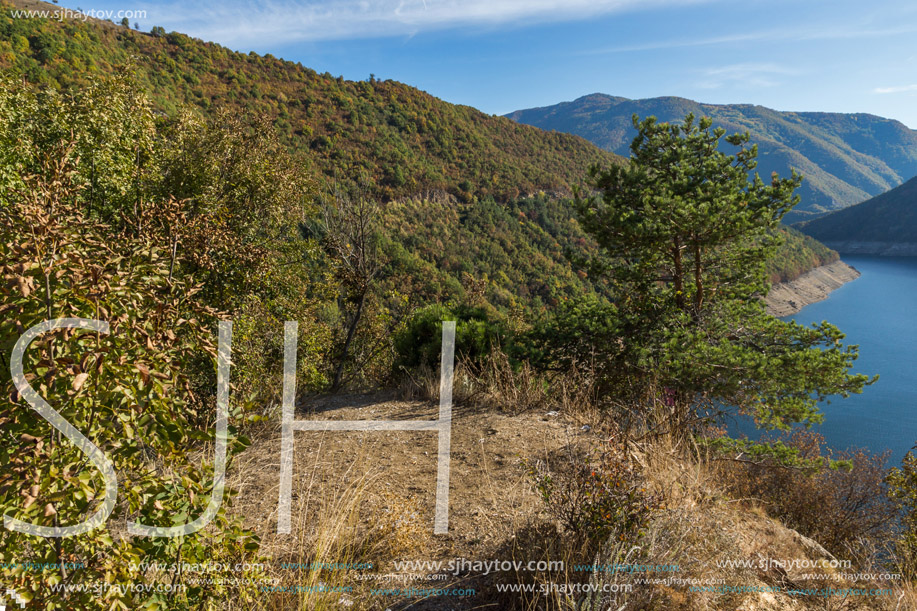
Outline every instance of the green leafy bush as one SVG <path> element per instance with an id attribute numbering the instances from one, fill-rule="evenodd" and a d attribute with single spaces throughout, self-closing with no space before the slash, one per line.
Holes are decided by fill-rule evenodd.
<path id="1" fill-rule="evenodd" d="M 474 364 L 480 364 L 486 360 L 495 346 L 501 345 L 507 333 L 503 324 L 484 309 L 466 306 L 458 306 L 450 309 L 443 305 L 435 304 L 417 310 L 394 337 L 394 348 L 397 354 L 396 367 L 410 368 L 425 366 L 438 369 L 440 362 L 442 335 L 442 320 L 456 320 L 456 357 Z"/>
<path id="2" fill-rule="evenodd" d="M 105 481 L 74 445 L 63 440 L 42 417 L 25 405 L 8 372 L 11 349 L 25 330 L 50 318 L 76 317 L 108 321 L 110 334 L 64 330 L 41 335 L 25 354 L 26 381 L 66 419 L 105 453 L 118 475 L 119 495 L 109 522 L 99 529 L 66 538 L 48 539 L 3 529 L 0 533 L 0 572 L 22 597 L 45 609 L 200 609 L 217 598 L 235 596 L 247 601 L 253 582 L 225 580 L 167 592 L 129 590 L 133 583 L 172 585 L 170 574 L 144 574 L 133 567 L 140 563 L 246 562 L 258 548 L 257 538 L 231 521 L 223 505 L 212 522 L 212 528 L 181 538 L 152 539 L 128 537 L 119 526 L 127 519 L 153 526 L 185 524 L 204 512 L 216 480 L 210 461 L 192 460 L 192 455 L 215 438 L 209 423 L 214 409 L 213 370 L 201 369 L 207 355 L 215 356 L 214 333 L 219 313 L 194 297 L 202 289 L 189 278 L 172 278 L 169 256 L 145 240 L 115 240 L 108 227 L 88 218 L 77 196 L 82 188 L 73 182 L 73 142 L 63 142 L 61 148 L 38 157 L 44 168 L 40 174 L 22 177 L 22 188 L 0 190 L 0 258 L 7 281 L 2 288 L 0 338 L 5 366 L 0 374 L 4 402 L 0 408 L 0 512 L 27 523 L 48 526 L 79 524 L 95 511 L 105 492 Z M 231 453 L 246 443 L 231 426 Z M 84 591 L 54 592 L 53 586 L 87 586 Z M 242 409 L 235 403 L 232 412 L 237 423 Z M 35 565 L 54 567 L 48 570 L 29 570 Z"/>
<path id="3" fill-rule="evenodd" d="M 58 330 L 39 337 L 26 354 L 24 369 L 30 385 L 110 459 L 119 481 L 119 496 L 107 525 L 82 535 L 53 539 L 0 530 L 0 575 L 36 606 L 49 609 L 203 609 L 231 599 L 245 607 L 257 587 L 258 567 L 231 574 L 219 567 L 199 581 L 184 581 L 179 573 L 137 565 L 179 566 L 184 563 L 230 566 L 255 560 L 259 540 L 228 513 L 232 490 L 207 528 L 180 538 L 140 538 L 124 532 L 125 521 L 165 527 L 189 523 L 204 512 L 216 483 L 212 456 L 214 441 L 216 327 L 219 319 L 240 317 L 234 341 L 228 453 L 230 457 L 248 443 L 238 429 L 248 421 L 254 399 L 262 405 L 280 390 L 282 320 L 302 320 L 301 372 L 307 382 L 321 384 L 321 361 L 307 356 L 328 353 L 314 309 L 327 300 L 328 285 L 310 254 L 314 249 L 297 235 L 296 220 L 308 211 L 308 182 L 298 181 L 285 149 L 273 147 L 270 130 L 255 135 L 243 120 L 227 120 L 217 126 L 186 115 L 174 121 L 155 122 L 149 103 L 127 76 L 97 79 L 67 97 L 4 78 L 0 91 L 0 255 L 5 282 L 0 288 L 0 392 L 0 512 L 27 523 L 50 526 L 78 524 L 97 511 L 106 483 L 84 456 L 23 401 L 10 376 L 10 352 L 23 331 L 48 319 L 76 317 L 109 322 L 110 334 Z M 160 592 L 130 588 L 136 584 L 185 587 Z M 82 591 L 54 592 L 56 586 L 83 587 Z"/>

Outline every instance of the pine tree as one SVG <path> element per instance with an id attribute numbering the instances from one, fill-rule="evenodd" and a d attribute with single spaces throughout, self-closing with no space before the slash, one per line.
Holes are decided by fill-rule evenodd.
<path id="1" fill-rule="evenodd" d="M 604 170 L 593 168 L 590 175 L 591 196 L 578 195 L 575 203 L 584 229 L 601 245 L 602 258 L 589 262 L 592 274 L 613 284 L 617 339 L 600 341 L 607 365 L 606 374 L 618 392 L 627 388 L 633 403 L 667 409 L 670 421 L 684 431 L 704 421 L 704 417 L 733 406 L 755 415 L 763 426 L 784 428 L 795 422 L 818 422 L 821 418 L 816 403 L 829 395 L 861 392 L 870 379 L 848 372 L 857 355 L 856 346 L 842 346 L 843 334 L 828 322 L 808 328 L 768 316 L 761 298 L 770 289 L 764 265 L 779 244 L 773 230 L 800 199 L 793 193 L 803 180 L 794 172 L 789 179 L 773 175 L 767 184 L 755 172 L 757 151 L 745 133 L 726 137 L 723 129 L 711 129 L 712 120 L 688 115 L 682 125 L 658 123 L 655 118 L 633 119 L 638 132 L 628 163 Z M 721 140 L 738 148 L 733 156 L 721 151 Z"/>

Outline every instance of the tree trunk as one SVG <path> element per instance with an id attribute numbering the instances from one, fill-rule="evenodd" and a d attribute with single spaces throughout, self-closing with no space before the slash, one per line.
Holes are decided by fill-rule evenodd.
<path id="1" fill-rule="evenodd" d="M 354 316 L 348 329 L 347 337 L 343 346 L 339 362 L 336 368 L 333 381 L 331 388 L 331 392 L 337 392 L 340 388 L 342 380 L 344 366 L 346 362 L 350 347 L 362 314 L 366 296 L 366 290 L 360 296 Z"/>

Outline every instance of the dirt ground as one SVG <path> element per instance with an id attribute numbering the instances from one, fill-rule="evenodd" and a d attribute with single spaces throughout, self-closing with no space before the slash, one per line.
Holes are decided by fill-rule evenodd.
<path id="1" fill-rule="evenodd" d="M 584 441 L 595 433 L 552 412 L 509 415 L 458 404 L 453 409 L 448 535 L 433 535 L 436 472 L 437 434 L 433 431 L 295 432 L 291 535 L 277 535 L 281 434 L 279 421 L 265 428 L 233 463 L 229 482 L 240 494 L 233 500 L 232 513 L 244 515 L 246 525 L 262 537 L 262 549 L 275 563 L 315 561 L 318 549 L 331 548 L 330 538 L 363 540 L 361 550 L 338 550 L 336 559 L 377 557 L 385 559 L 372 569 L 382 573 L 395 571 L 395 560 L 512 560 L 513 536 L 537 523 L 546 526 L 541 499 L 533 492 L 523 462 L 557 458 L 568 444 Z M 306 402 L 297 408 L 296 420 L 434 420 L 438 414 L 438 404 L 431 401 L 400 401 L 388 395 L 330 397 Z M 395 584 L 377 583 L 373 586 L 464 587 L 480 581 L 475 571 L 466 571 L 465 577 L 450 575 L 448 582 Z M 457 602 L 444 608 L 474 608 Z M 383 537 L 373 537 L 372 529 L 380 530 Z"/>
<path id="2" fill-rule="evenodd" d="M 342 586 L 353 588 L 340 595 L 270 594 L 259 609 L 445 610 L 554 608 L 545 597 L 500 593 L 496 584 L 574 584 L 592 580 L 570 564 L 597 561 L 578 552 L 567 555 L 566 540 L 557 536 L 557 524 L 546 514 L 543 502 L 532 489 L 525 465 L 542 459 L 555 466 L 565 458 L 567 447 L 594 447 L 601 434 L 564 414 L 531 411 L 514 415 L 458 403 L 453 410 L 448 535 L 433 535 L 437 441 L 436 432 L 295 432 L 291 535 L 277 535 L 281 433 L 276 418 L 256 435 L 251 446 L 233 461 L 229 484 L 239 492 L 230 509 L 262 538 L 261 552 L 270 561 L 266 573 L 280 584 L 323 588 Z M 783 571 L 723 568 L 722 560 L 798 559 L 812 562 L 834 560 L 821 546 L 757 511 L 749 511 L 709 486 L 702 468 L 661 450 L 642 457 L 655 485 L 672 504 L 656 514 L 640 544 L 651 563 L 681 565 L 678 578 L 715 578 L 717 583 L 760 588 L 850 586 L 855 584 Z M 692 593 L 681 586 L 640 586 L 625 608 L 680 610 L 885 609 L 887 601 L 876 597 L 840 601 L 780 592 Z M 341 396 L 305 402 L 297 409 L 296 420 L 434 420 L 439 407 L 434 401 L 403 401 L 391 395 Z M 479 568 L 449 569 L 399 566 L 401 561 L 528 561 L 568 557 L 566 572 L 483 574 Z M 372 563 L 371 567 L 336 570 L 291 570 L 282 563 L 305 565 L 315 562 Z M 425 593 L 438 589 L 474 589 L 475 595 L 447 596 Z M 380 592 L 384 588 L 401 589 L 400 593 Z M 894 591 L 900 607 L 902 592 Z"/>

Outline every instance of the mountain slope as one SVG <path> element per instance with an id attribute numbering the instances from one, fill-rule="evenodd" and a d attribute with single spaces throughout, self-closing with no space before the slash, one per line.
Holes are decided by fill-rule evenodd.
<path id="1" fill-rule="evenodd" d="M 149 94 L 164 119 L 188 108 L 211 117 L 220 112 L 268 117 L 288 146 L 300 155 L 327 199 L 338 191 L 356 191 L 385 202 L 382 221 L 388 258 L 410 277 L 403 291 L 421 301 L 461 300 L 484 285 L 486 302 L 498 307 L 529 306 L 536 309 L 595 290 L 591 282 L 573 269 L 564 249 L 587 250 L 592 243 L 571 219 L 575 215 L 564 196 L 585 178 L 589 165 L 616 163 L 619 158 L 574 135 L 551 133 L 468 107 L 450 104 L 400 82 L 378 80 L 346 81 L 274 57 L 240 53 L 177 33 L 146 34 L 99 20 L 14 19 L 7 9 L 0 11 L 0 66 L 41 86 L 65 90 L 85 83 L 93 73 L 111 73 L 132 62 L 136 80 Z M 53 11 L 54 5 L 30 4 Z"/>
<path id="2" fill-rule="evenodd" d="M 917 132 L 896 121 L 865 114 L 808 113 L 782 112 L 751 105 L 711 105 L 675 97 L 634 100 L 600 94 L 594 94 L 549 107 L 515 111 L 507 116 L 521 123 L 579 135 L 610 151 L 626 156 L 631 141 L 636 134 L 631 122 L 632 115 L 655 116 L 662 121 L 679 121 L 688 113 L 712 117 L 715 126 L 724 127 L 729 133 L 749 130 L 753 142 L 759 145 L 759 173 L 765 177 L 774 171 L 786 176 L 793 167 L 807 177 L 800 191 L 802 202 L 794 213 L 796 221 L 813 214 L 853 205 L 896 186 L 917 174 Z"/>
<path id="3" fill-rule="evenodd" d="M 575 215 L 563 196 L 584 182 L 589 165 L 619 163 L 621 158 L 573 135 L 546 131 L 443 101 L 402 83 L 384 80 L 349 81 L 270 56 L 240 53 L 178 33 L 142 33 L 101 20 L 13 18 L 9 3 L 0 2 L 0 66 L 37 84 L 63 90 L 83 84 L 93 73 L 111 73 L 131 64 L 139 84 L 149 93 L 160 113 L 168 117 L 189 107 L 203 114 L 221 113 L 267 115 L 290 148 L 300 153 L 325 192 L 353 186 L 389 203 L 385 212 L 388 255 L 403 269 L 412 270 L 411 294 L 430 300 L 460 299 L 486 278 L 488 303 L 515 308 L 519 299 L 537 309 L 596 288 L 565 259 L 565 249 L 584 251 L 594 247 L 573 219 Z M 769 269 L 774 280 L 789 279 L 837 255 L 792 235 L 778 262 Z M 54 5 L 28 1 L 28 7 L 54 11 Z"/>
<path id="4" fill-rule="evenodd" d="M 542 191 L 569 191 L 570 186 L 578 183 L 591 163 L 612 163 L 616 157 L 575 136 L 543 132 L 466 106 L 451 105 L 415 88 L 390 80 L 349 81 L 270 56 L 240 53 L 175 32 L 147 34 L 98 20 L 14 18 L 5 9 L 0 16 L 0 67 L 11 69 L 37 83 L 61 89 L 84 81 L 89 72 L 109 72 L 134 60 L 138 78 L 161 110 L 170 114 L 186 103 L 208 113 L 216 108 L 267 115 L 293 148 L 307 152 L 319 176 L 329 185 L 347 181 L 368 183 L 380 197 L 387 199 L 444 190 L 467 202 L 474 196 L 494 196 L 501 200 Z M 29 6 L 55 10 L 55 5 L 29 2 Z"/>
<path id="5" fill-rule="evenodd" d="M 800 230 L 842 252 L 868 254 L 917 255 L 917 177 L 889 191 L 862 203 L 798 225 Z"/>

